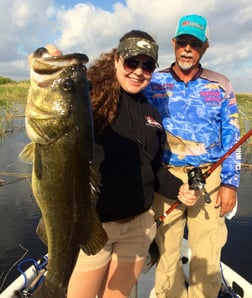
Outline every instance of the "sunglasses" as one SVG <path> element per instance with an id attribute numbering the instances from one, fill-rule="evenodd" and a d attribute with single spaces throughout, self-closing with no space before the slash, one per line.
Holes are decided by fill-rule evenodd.
<path id="1" fill-rule="evenodd" d="M 202 48 L 203 44 L 202 42 L 195 40 L 180 39 L 176 39 L 176 43 L 180 46 L 184 47 L 188 45 L 190 45 L 190 47 L 195 48 Z"/>
<path id="2" fill-rule="evenodd" d="M 123 60 L 123 64 L 125 71 L 129 72 L 135 70 L 140 67 L 141 67 L 144 73 L 149 75 L 153 73 L 156 67 L 155 62 L 150 60 L 148 61 L 142 61 L 135 58 L 129 58 Z"/>

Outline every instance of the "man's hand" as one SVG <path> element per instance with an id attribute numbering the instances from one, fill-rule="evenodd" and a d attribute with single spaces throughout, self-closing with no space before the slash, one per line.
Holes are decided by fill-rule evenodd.
<path id="1" fill-rule="evenodd" d="M 235 190 L 231 188 L 223 186 L 221 186 L 218 193 L 216 202 L 215 206 L 216 208 L 221 207 L 220 212 L 220 216 L 223 216 L 233 210 L 234 206 L 235 208 L 237 198 Z"/>

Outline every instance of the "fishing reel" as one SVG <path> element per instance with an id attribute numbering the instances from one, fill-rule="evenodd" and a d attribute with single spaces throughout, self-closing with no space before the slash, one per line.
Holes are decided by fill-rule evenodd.
<path id="1" fill-rule="evenodd" d="M 29 291 L 25 290 L 19 291 L 21 290 L 15 290 L 14 293 L 15 296 L 20 298 L 24 298 L 31 297 L 32 295 Z"/>
<path id="2" fill-rule="evenodd" d="M 205 184 L 206 184 L 204 176 L 202 173 L 201 169 L 199 167 L 195 167 L 189 171 L 188 174 L 188 182 L 190 189 L 197 190 L 200 192 L 200 196 L 203 197 L 206 203 L 211 203 L 211 199 L 205 188 Z"/>

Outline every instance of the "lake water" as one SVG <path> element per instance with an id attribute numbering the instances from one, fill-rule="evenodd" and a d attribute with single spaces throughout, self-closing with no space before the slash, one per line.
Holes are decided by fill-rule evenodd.
<path id="1" fill-rule="evenodd" d="M 27 165 L 18 161 L 18 154 L 29 141 L 25 133 L 23 118 L 13 119 L 8 125 L 7 132 L 0 138 L 0 178 L 6 182 L 0 188 L 0 292 L 19 274 L 15 266 L 11 269 L 14 264 L 26 253 L 25 258 L 38 258 L 46 252 L 46 248 L 40 241 L 36 235 L 35 231 L 40 215 L 39 210 L 32 195 L 30 181 L 31 165 Z M 251 199 L 252 187 L 252 167 L 242 167 L 241 184 L 238 192 L 239 202 L 239 206 L 237 214 L 233 219 L 227 222 L 229 231 L 229 235 L 227 243 L 223 250 L 222 260 L 228 265 L 239 273 L 250 282 L 252 283 L 252 243 L 251 239 L 252 225 L 252 203 Z M 251 145 L 247 143 L 242 146 L 242 151 L 246 153 L 243 157 L 243 162 L 252 165 Z M 10 269 L 10 271 L 7 277 L 5 276 Z"/>

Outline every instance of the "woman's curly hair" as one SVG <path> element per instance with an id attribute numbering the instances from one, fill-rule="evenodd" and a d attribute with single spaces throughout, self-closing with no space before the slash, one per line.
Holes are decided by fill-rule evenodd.
<path id="1" fill-rule="evenodd" d="M 115 70 L 115 65 L 114 61 L 116 54 L 116 49 L 114 49 L 109 53 L 104 53 L 96 60 L 94 64 L 89 67 L 87 71 L 87 76 L 91 83 L 91 91 L 90 91 L 94 117 L 94 121 L 95 131 L 99 133 L 107 126 L 113 123 L 114 119 L 115 119 L 118 107 L 120 92 L 120 85 L 116 79 Z"/>

